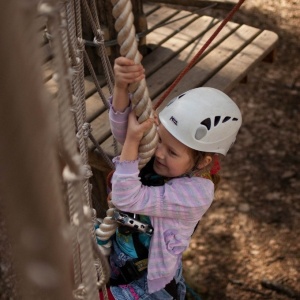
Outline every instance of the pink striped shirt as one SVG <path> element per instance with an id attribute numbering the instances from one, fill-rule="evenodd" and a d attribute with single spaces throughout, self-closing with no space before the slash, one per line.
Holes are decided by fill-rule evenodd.
<path id="1" fill-rule="evenodd" d="M 118 156 L 114 160 L 116 168 L 112 180 L 112 202 L 120 210 L 149 216 L 154 230 L 150 245 L 147 277 L 148 285 L 148 292 L 152 293 L 161 289 L 172 280 L 179 266 L 182 256 L 183 251 L 189 246 L 190 239 L 196 225 L 210 206 L 214 196 L 214 186 L 211 181 L 203 178 L 195 177 L 184 177 L 171 179 L 162 186 L 152 186 L 150 187 L 142 185 L 139 178 L 138 161 L 130 161 L 120 162 Z M 112 131 L 115 136 L 121 143 L 124 141 L 127 127 L 127 118 L 130 108 L 123 113 L 117 112 L 110 108 L 110 118 Z"/>

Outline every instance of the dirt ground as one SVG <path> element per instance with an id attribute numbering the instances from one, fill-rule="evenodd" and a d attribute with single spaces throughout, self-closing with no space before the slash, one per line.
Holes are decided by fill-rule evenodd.
<path id="1" fill-rule="evenodd" d="M 205 300 L 292 299 L 300 299 L 300 249 L 299 245 L 300 227 L 300 188 L 299 176 L 300 158 L 299 154 L 300 136 L 299 112 L 300 106 L 300 4 L 298 0 L 252 0 L 245 3 L 233 20 L 264 29 L 276 32 L 280 38 L 273 64 L 262 63 L 250 73 L 246 84 L 241 84 L 230 93 L 242 110 L 243 124 L 236 143 L 222 164 L 222 181 L 216 195 L 216 199 L 195 232 L 190 247 L 184 256 L 184 270 L 188 285 Z M 195 294 L 188 299 L 198 299 Z"/>

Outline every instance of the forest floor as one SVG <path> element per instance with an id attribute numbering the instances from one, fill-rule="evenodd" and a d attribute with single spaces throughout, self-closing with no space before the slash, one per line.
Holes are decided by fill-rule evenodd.
<path id="1" fill-rule="evenodd" d="M 222 179 L 213 204 L 201 221 L 184 256 L 184 272 L 188 285 L 205 300 L 217 300 L 226 299 L 235 300 L 274 299 L 279 300 L 300 299 L 300 182 L 299 178 L 300 158 L 300 124 L 299 120 L 300 104 L 300 3 L 296 0 L 255 0 L 246 2 L 234 17 L 233 21 L 276 32 L 279 37 L 274 63 L 262 63 L 249 74 L 247 83 L 238 85 L 230 94 L 242 110 L 243 124 L 235 145 L 222 163 Z M 220 17 L 226 16 L 224 12 Z M 195 296 L 188 299 L 196 299 Z"/>

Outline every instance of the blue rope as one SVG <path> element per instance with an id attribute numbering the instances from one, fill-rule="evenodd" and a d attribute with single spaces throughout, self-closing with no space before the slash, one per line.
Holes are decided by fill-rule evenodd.
<path id="1" fill-rule="evenodd" d="M 200 296 L 186 283 L 185 283 L 187 291 L 195 300 L 202 300 Z"/>

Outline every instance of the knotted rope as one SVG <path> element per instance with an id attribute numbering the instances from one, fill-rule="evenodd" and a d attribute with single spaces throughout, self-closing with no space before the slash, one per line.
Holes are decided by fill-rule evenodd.
<path id="1" fill-rule="evenodd" d="M 113 15 L 116 20 L 115 23 L 115 28 L 118 33 L 117 39 L 120 46 L 120 54 L 132 60 L 137 64 L 141 62 L 141 56 L 138 50 L 138 45 L 136 40 L 135 29 L 133 24 L 134 18 L 132 11 L 132 5 L 130 0 L 111 0 L 113 7 Z M 141 123 L 153 116 L 152 104 L 149 95 L 145 79 L 144 79 L 137 84 L 131 84 L 129 87 L 129 91 L 133 94 L 131 102 L 139 123 Z M 155 125 L 153 124 L 152 128 L 146 133 L 140 143 L 139 152 L 140 161 L 139 168 L 143 168 L 153 155 L 158 141 L 158 138 Z"/>

